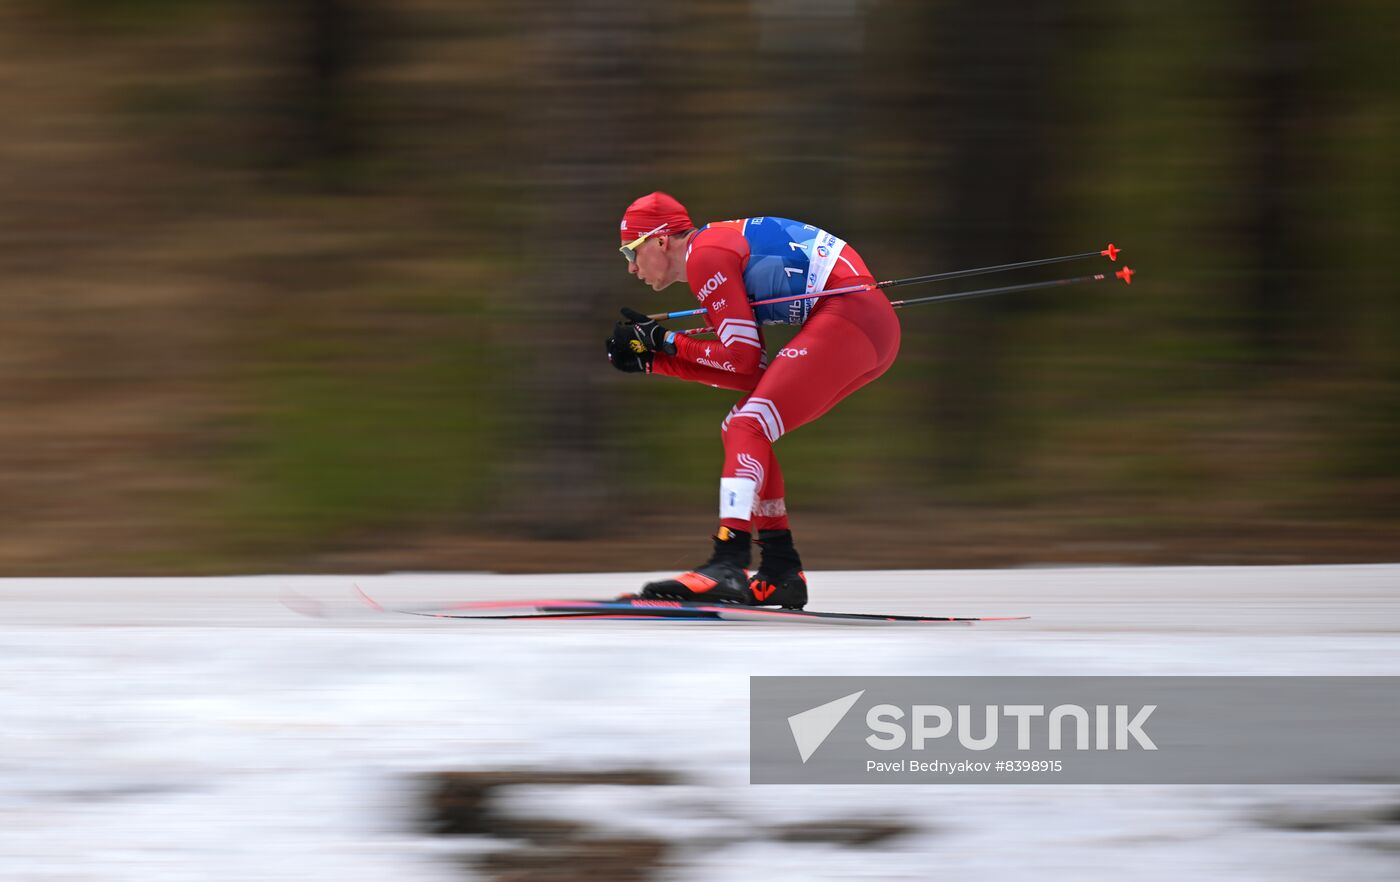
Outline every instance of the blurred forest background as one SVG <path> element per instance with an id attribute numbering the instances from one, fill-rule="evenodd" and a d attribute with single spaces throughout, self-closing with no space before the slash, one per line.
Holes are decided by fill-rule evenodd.
<path id="1" fill-rule="evenodd" d="M 882 279 L 1118 246 L 1139 275 L 1130 289 L 1116 283 L 905 310 L 901 358 L 883 379 L 780 443 L 795 531 L 810 569 L 1096 562 L 1267 563 L 1397 560 L 1400 550 L 1400 5 L 1386 0 L 1185 0 L 1175 3 L 846 0 L 716 0 L 693 4 L 517 0 L 0 0 L 0 575 L 415 569 L 658 569 L 699 562 L 714 524 L 720 425 L 734 394 L 610 370 L 601 344 L 622 304 L 653 311 L 694 305 L 681 285 L 656 295 L 626 274 L 614 231 L 628 201 L 657 188 L 681 198 L 698 222 L 761 214 L 802 218 L 848 239 Z"/>

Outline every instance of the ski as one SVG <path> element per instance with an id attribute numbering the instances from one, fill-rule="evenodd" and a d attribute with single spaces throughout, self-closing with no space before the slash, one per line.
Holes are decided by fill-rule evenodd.
<path id="1" fill-rule="evenodd" d="M 831 612 L 769 608 L 675 600 L 655 600 L 624 596 L 613 600 L 583 600 L 549 599 L 452 603 L 420 608 L 402 608 L 384 607 L 356 585 L 357 593 L 365 604 L 378 611 L 447 619 L 559 620 L 564 619 L 651 620 L 689 620 L 850 624 L 915 624 L 970 625 L 976 622 L 1024 620 L 1028 616 L 990 617 L 960 617 Z"/>

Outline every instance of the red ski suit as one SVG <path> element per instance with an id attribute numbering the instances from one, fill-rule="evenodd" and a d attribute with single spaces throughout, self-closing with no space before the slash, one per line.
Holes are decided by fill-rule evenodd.
<path id="1" fill-rule="evenodd" d="M 720 337 L 718 342 L 677 335 L 675 356 L 656 353 L 653 372 L 747 393 L 729 413 L 722 425 L 725 460 L 721 478 L 721 525 L 740 530 L 788 530 L 783 478 L 772 445 L 784 434 L 818 418 L 851 393 L 883 374 L 895 360 L 900 342 L 900 325 L 886 296 L 878 289 L 817 299 L 799 333 L 769 363 L 744 283 L 744 271 L 750 256 L 749 243 L 733 224 L 713 224 L 693 236 L 687 253 L 686 279 Z M 875 283 L 872 275 L 853 248 L 844 245 L 824 289 Z M 755 300 L 773 296 L 770 292 L 755 292 Z"/>

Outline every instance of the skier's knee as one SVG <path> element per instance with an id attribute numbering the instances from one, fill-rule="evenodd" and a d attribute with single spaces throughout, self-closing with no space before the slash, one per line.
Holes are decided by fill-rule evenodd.
<path id="1" fill-rule="evenodd" d="M 761 421 L 746 415 L 740 415 L 729 421 L 722 434 L 725 449 L 753 450 L 757 448 L 769 447 L 771 443 Z"/>

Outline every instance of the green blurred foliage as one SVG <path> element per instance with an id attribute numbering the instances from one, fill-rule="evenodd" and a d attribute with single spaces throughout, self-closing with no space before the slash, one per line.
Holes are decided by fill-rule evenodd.
<path id="1" fill-rule="evenodd" d="M 0 44 L 18 81 L 36 84 L 0 100 L 0 157 L 17 182 L 0 213 L 5 317 L 15 330 L 0 402 L 10 463 L 0 486 L 11 507 L 0 558 L 11 572 L 217 570 L 345 566 L 565 567 L 593 562 L 556 543 L 503 564 L 492 550 L 541 537 L 634 548 L 707 529 L 729 392 L 612 374 L 600 352 L 617 307 L 685 308 L 691 297 L 677 286 L 656 298 L 624 273 L 611 232 L 627 201 L 654 188 L 678 194 L 699 221 L 758 214 L 798 216 L 843 235 L 884 278 L 1117 245 L 1140 274 L 1131 288 L 1098 286 L 905 311 L 902 356 L 886 377 L 780 443 L 793 518 L 842 554 L 814 565 L 924 565 L 1069 559 L 1100 540 L 1131 560 L 1392 559 L 1400 529 L 1400 309 L 1394 291 L 1400 257 L 1400 11 L 1388 2 L 1111 4 L 1094 0 L 1027 10 L 1014 3 L 729 0 L 664 10 L 590 0 L 576 4 L 354 0 L 259 3 L 65 0 L 10 4 L 0 15 Z M 832 542 L 861 525 L 866 544 Z"/>

